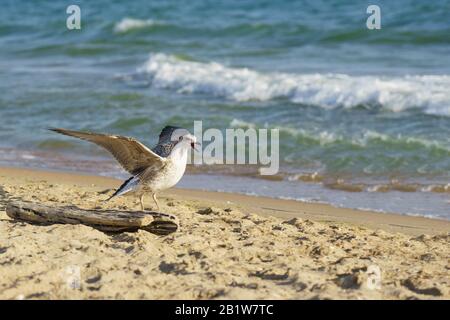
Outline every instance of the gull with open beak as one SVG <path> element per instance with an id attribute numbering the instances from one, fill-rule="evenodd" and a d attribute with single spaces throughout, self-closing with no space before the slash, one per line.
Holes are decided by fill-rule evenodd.
<path id="1" fill-rule="evenodd" d="M 197 141 L 195 136 L 190 134 L 188 130 L 182 128 L 170 126 L 167 126 L 160 132 L 158 144 L 151 150 L 137 140 L 128 137 L 77 131 L 55 128 L 49 130 L 66 135 L 89 141 L 98 145 L 110 152 L 125 170 L 129 172 L 132 176 L 123 183 L 108 200 L 121 195 L 132 194 L 139 196 L 141 208 L 144 212 L 144 194 L 151 194 L 158 210 L 159 206 L 157 201 L 156 194 L 161 191 L 172 187 L 177 184 L 184 174 L 186 167 L 188 153 L 191 148 L 196 150 Z"/>

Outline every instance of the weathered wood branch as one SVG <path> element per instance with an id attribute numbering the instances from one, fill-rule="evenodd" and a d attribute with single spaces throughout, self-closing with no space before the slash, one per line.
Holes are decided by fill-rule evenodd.
<path id="1" fill-rule="evenodd" d="M 118 210 L 91 210 L 81 209 L 75 206 L 55 207 L 36 203 L 17 201 L 7 203 L 6 212 L 8 216 L 14 219 L 37 224 L 84 224 L 103 231 L 114 232 L 134 231 L 141 229 L 160 235 L 165 235 L 174 232 L 178 229 L 178 219 L 174 215 L 156 212 L 116 211 Z"/>

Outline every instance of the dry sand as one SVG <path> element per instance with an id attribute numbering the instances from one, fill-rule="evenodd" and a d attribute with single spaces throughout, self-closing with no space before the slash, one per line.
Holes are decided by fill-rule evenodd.
<path id="1" fill-rule="evenodd" d="M 78 299 L 97 298 L 138 299 L 315 299 L 450 299 L 450 222 L 430 219 L 335 208 L 331 206 L 244 196 L 232 194 L 174 189 L 160 196 L 163 211 L 178 215 L 181 226 L 176 233 L 161 237 L 142 230 L 134 233 L 108 234 L 84 225 L 60 225 L 40 226 L 12 220 L 5 214 L 5 204 L 11 199 L 20 199 L 57 206 L 72 204 L 85 208 L 139 209 L 137 198 L 127 197 L 108 202 L 103 201 L 121 181 L 109 178 L 22 169 L 0 168 L 0 299 Z"/>

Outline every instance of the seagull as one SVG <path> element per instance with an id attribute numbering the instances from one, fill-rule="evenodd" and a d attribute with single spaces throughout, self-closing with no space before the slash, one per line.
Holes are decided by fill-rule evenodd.
<path id="1" fill-rule="evenodd" d="M 166 126 L 161 131 L 157 145 L 152 149 L 150 149 L 140 142 L 132 138 L 123 136 L 77 131 L 70 130 L 59 128 L 49 128 L 49 130 L 65 135 L 74 137 L 94 143 L 102 147 L 112 154 L 122 167 L 132 175 L 132 176 L 121 185 L 107 201 L 115 197 L 127 194 L 133 194 L 139 196 L 142 211 L 144 211 L 144 194 L 151 194 L 158 211 L 159 205 L 156 196 L 158 192 L 172 187 L 177 184 L 184 174 L 186 167 L 188 153 L 191 148 L 197 151 L 196 146 L 197 144 L 196 137 L 183 128 L 171 126 Z"/>

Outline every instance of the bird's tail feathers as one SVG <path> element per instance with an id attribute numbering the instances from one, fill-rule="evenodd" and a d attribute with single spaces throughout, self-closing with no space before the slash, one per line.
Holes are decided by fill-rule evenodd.
<path id="1" fill-rule="evenodd" d="M 137 186 L 139 182 L 139 178 L 134 176 L 133 176 L 128 179 L 115 191 L 113 195 L 106 200 L 107 201 L 108 201 L 117 196 L 123 195 L 135 189 Z"/>

